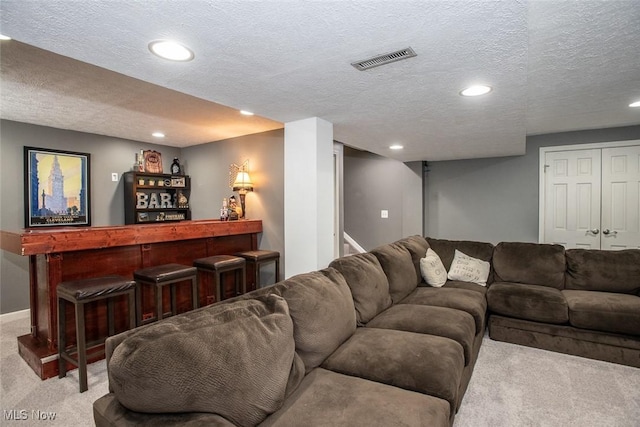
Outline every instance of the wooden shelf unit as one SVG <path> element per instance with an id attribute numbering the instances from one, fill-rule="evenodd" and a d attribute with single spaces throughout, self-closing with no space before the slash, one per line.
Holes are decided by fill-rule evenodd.
<path id="1" fill-rule="evenodd" d="M 191 220 L 191 214 L 189 203 L 191 184 L 190 176 L 184 175 L 156 174 L 137 172 L 127 172 L 123 174 L 124 180 L 125 214 L 125 224 L 139 224 L 178 221 Z"/>

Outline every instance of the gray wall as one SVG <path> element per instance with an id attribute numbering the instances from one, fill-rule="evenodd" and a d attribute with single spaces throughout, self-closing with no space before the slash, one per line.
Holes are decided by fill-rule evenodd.
<path id="1" fill-rule="evenodd" d="M 478 240 L 496 243 L 503 241 L 538 242 L 539 147 L 640 139 L 640 126 L 625 127 L 540 135 L 527 137 L 525 156 L 436 162 L 429 162 L 425 182 L 425 215 L 424 220 L 425 234 L 437 238 Z"/>
<path id="2" fill-rule="evenodd" d="M 344 156 L 344 231 L 357 241 L 366 251 L 413 234 L 422 234 L 422 162 L 404 163 L 367 152 L 360 151 L 345 147 Z M 381 219 L 382 209 L 389 211 L 389 219 Z"/>
<path id="3" fill-rule="evenodd" d="M 263 231 L 258 242 L 261 249 L 278 250 L 281 255 L 281 267 L 284 264 L 284 128 L 273 131 L 240 137 L 182 149 L 182 159 L 188 172 L 192 177 L 192 189 L 191 194 L 193 219 L 218 218 L 223 198 L 234 194 L 239 204 L 239 196 L 229 188 L 229 165 L 234 164 L 240 165 L 248 158 L 250 176 L 254 185 L 254 191 L 246 194 L 246 219 L 263 219 Z M 274 279 L 274 267 L 266 266 L 261 272 L 261 283 L 271 283 Z"/>
<path id="4" fill-rule="evenodd" d="M 2 120 L 0 126 L 0 229 L 16 232 L 24 227 L 23 196 L 23 145 L 91 153 L 91 193 L 92 225 L 97 226 L 124 224 L 124 198 L 122 181 L 111 182 L 111 172 L 120 174 L 131 169 L 136 153 L 141 149 L 154 149 L 162 153 L 164 170 L 168 170 L 173 157 L 179 157 L 185 166 L 187 174 L 191 175 L 194 188 L 191 195 L 192 219 L 218 218 L 222 198 L 231 194 L 231 190 L 227 188 L 229 163 L 240 163 L 248 157 L 251 162 L 252 178 L 256 183 L 256 192 L 247 196 L 248 216 L 263 219 L 265 231 L 261 243 L 261 247 L 280 248 L 282 243 L 283 213 L 282 189 L 283 137 L 281 130 L 221 142 L 222 148 L 217 148 L 218 143 L 182 149 L 108 137 Z M 0 254 L 0 314 L 29 308 L 29 292 L 28 259 L 2 250 Z"/>

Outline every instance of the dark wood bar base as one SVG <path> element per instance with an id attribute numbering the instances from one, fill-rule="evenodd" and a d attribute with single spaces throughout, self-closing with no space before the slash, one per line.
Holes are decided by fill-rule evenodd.
<path id="1" fill-rule="evenodd" d="M 223 222 L 216 220 L 201 220 L 173 223 L 134 225 L 107 227 L 67 227 L 48 230 L 25 230 L 15 233 L 3 231 L 0 240 L 2 249 L 29 257 L 30 285 L 31 333 L 18 338 L 19 353 L 40 378 L 45 379 L 58 375 L 56 289 L 58 284 L 65 281 L 89 278 L 115 274 L 133 279 L 133 270 L 169 263 L 177 263 L 191 266 L 194 259 L 249 250 L 256 250 L 258 245 L 258 234 L 262 232 L 262 222 L 258 220 L 247 220 Z M 106 302 L 87 303 L 86 325 L 88 341 L 98 340 L 108 335 Z M 115 303 L 116 333 L 128 329 L 128 305 L 123 297 Z M 155 301 L 153 292 L 142 287 L 142 319 L 155 316 Z M 192 309 L 190 287 L 179 285 L 177 295 L 177 313 Z M 207 281 L 199 284 L 199 305 L 204 306 L 215 302 L 215 291 Z M 67 344 L 75 346 L 75 327 L 72 307 L 67 307 Z M 170 296 L 167 288 L 163 294 L 164 312 L 170 312 Z M 223 284 L 222 295 L 233 293 L 233 282 Z M 91 362 L 101 357 L 90 358 Z"/>

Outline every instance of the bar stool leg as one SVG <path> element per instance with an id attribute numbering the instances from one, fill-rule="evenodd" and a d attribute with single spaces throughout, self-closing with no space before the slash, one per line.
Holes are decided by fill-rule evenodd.
<path id="1" fill-rule="evenodd" d="M 246 268 L 244 264 L 241 269 L 241 288 L 242 294 L 245 294 L 247 292 L 246 279 Z"/>
<path id="2" fill-rule="evenodd" d="M 85 328 L 84 307 L 84 303 L 80 302 L 75 303 L 76 311 L 76 324 L 77 346 L 78 367 L 80 386 L 80 394 L 88 389 L 87 380 L 87 367 L 86 344 Z"/>
<path id="3" fill-rule="evenodd" d="M 62 353 L 66 351 L 66 338 L 65 333 L 66 329 L 65 325 L 66 323 L 65 300 L 61 298 L 58 298 L 58 355 L 59 373 L 58 378 L 64 378 L 66 375 L 66 360 L 62 357 Z"/>
<path id="4" fill-rule="evenodd" d="M 156 289 L 155 287 L 156 295 L 156 321 L 162 320 L 163 316 L 163 309 L 162 286 L 158 284 L 156 284 Z"/>
<path id="5" fill-rule="evenodd" d="M 142 323 L 142 294 L 142 284 L 140 283 L 136 286 L 135 295 L 135 307 L 136 325 L 141 327 Z"/>
<path id="6" fill-rule="evenodd" d="M 260 289 L 261 285 L 260 282 L 260 269 L 261 263 L 256 261 L 254 265 L 255 266 L 254 271 L 255 269 L 255 289 Z"/>
<path id="7" fill-rule="evenodd" d="M 176 284 L 171 282 L 170 287 L 170 298 L 171 300 L 170 315 L 176 315 L 177 313 L 177 305 L 176 288 Z"/>
<path id="8" fill-rule="evenodd" d="M 218 272 L 214 272 L 215 282 L 214 284 L 215 286 L 216 298 L 216 302 L 220 302 L 222 300 L 222 296 L 223 292 L 222 289 L 223 285 L 222 278 L 222 273 Z"/>
<path id="9" fill-rule="evenodd" d="M 233 271 L 234 281 L 234 295 L 236 296 L 240 295 L 241 291 L 241 287 L 240 289 L 238 285 L 240 278 L 240 271 L 241 270 L 237 269 Z"/>
<path id="10" fill-rule="evenodd" d="M 198 308 L 199 304 L 199 297 L 198 286 L 197 282 L 196 277 L 192 277 L 191 281 L 192 287 L 191 285 L 192 293 L 192 309 L 194 309 Z"/>
<path id="11" fill-rule="evenodd" d="M 129 322 L 129 328 L 133 330 L 136 326 L 136 311 L 137 313 L 136 295 L 138 294 L 137 289 L 133 291 L 129 292 L 128 297 Z"/>
<path id="12" fill-rule="evenodd" d="M 108 336 L 112 336 L 115 335 L 114 309 L 114 305 L 113 298 L 108 298 L 107 303 L 107 312 L 108 332 Z"/>
<path id="13" fill-rule="evenodd" d="M 276 284 L 279 280 L 280 274 L 280 263 L 279 258 L 276 258 L 275 263 L 275 282 Z"/>

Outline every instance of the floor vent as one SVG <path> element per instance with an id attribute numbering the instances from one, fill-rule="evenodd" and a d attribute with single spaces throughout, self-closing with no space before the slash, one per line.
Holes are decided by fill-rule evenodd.
<path id="1" fill-rule="evenodd" d="M 406 59 L 417 56 L 414 50 L 410 47 L 397 51 L 377 56 L 364 60 L 351 63 L 352 66 L 361 71 L 367 70 L 372 68 L 394 62 L 401 60 Z"/>

